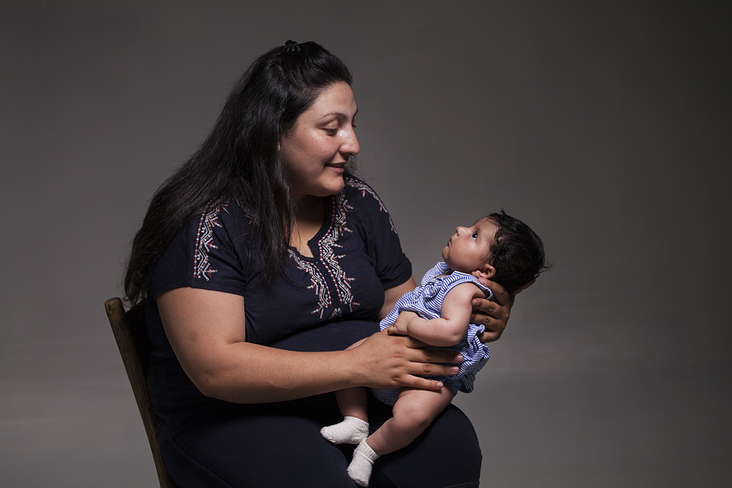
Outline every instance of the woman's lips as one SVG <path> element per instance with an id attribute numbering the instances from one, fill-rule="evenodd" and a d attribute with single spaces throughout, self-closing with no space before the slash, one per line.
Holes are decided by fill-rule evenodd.
<path id="1" fill-rule="evenodd" d="M 346 162 L 343 163 L 330 163 L 325 165 L 330 168 L 339 173 L 341 173 L 345 171 Z"/>

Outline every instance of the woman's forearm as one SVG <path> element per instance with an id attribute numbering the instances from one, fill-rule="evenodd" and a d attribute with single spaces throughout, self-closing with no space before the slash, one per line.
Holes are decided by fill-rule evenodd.
<path id="1" fill-rule="evenodd" d="M 296 399 L 352 386 L 358 386 L 363 379 L 358 366 L 348 359 L 352 354 L 344 351 L 311 353 L 290 351 L 257 345 L 246 341 L 245 313 L 243 297 L 237 295 L 214 291 L 189 288 L 180 288 L 161 294 L 157 300 L 165 332 L 176 355 L 187 376 L 204 395 L 232 402 L 255 403 Z"/>
<path id="2" fill-rule="evenodd" d="M 244 342 L 229 344 L 217 354 L 218 360 L 208 368 L 185 372 L 204 395 L 227 401 L 241 403 L 258 403 L 291 400 L 360 385 L 364 381 L 345 351 L 323 352 L 299 352 L 277 349 Z"/>
<path id="3" fill-rule="evenodd" d="M 297 352 L 268 347 L 246 342 L 244 304 L 241 296 L 219 292 L 188 288 L 181 288 L 161 294 L 157 301 L 166 334 L 181 366 L 193 383 L 205 395 L 233 402 L 256 403 L 289 400 L 356 386 L 363 386 L 379 388 L 406 387 L 436 389 L 438 382 L 415 376 L 421 374 L 448 375 L 456 373 L 446 363 L 456 362 L 455 355 L 446 352 L 425 350 L 423 345 L 407 337 L 393 337 L 382 331 L 371 336 L 355 347 L 344 351 L 324 352 Z"/>
<path id="4" fill-rule="evenodd" d="M 452 375 L 457 373 L 458 367 L 450 364 L 459 362 L 454 352 L 425 349 L 423 345 L 410 337 L 392 336 L 384 330 L 367 338 L 356 347 L 344 351 L 324 352 L 295 352 L 247 343 L 237 343 L 215 353 L 217 358 L 211 368 L 198 368 L 188 373 L 194 383 L 204 394 L 227 401 L 245 403 L 257 403 L 290 400 L 356 386 L 379 388 L 408 387 L 434 390 L 440 387 L 437 381 L 415 375 Z"/>

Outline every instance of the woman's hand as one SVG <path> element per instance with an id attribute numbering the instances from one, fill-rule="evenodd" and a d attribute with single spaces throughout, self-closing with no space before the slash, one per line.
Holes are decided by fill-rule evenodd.
<path id="1" fill-rule="evenodd" d="M 497 283 L 484 279 L 480 279 L 481 283 L 489 288 L 494 293 L 494 301 L 475 298 L 472 303 L 473 309 L 473 314 L 471 318 L 471 323 L 480 324 L 485 325 L 485 332 L 482 333 L 479 338 L 483 343 L 492 342 L 499 339 L 506 327 L 510 315 L 510 311 L 514 303 L 516 295 L 533 284 L 534 280 L 524 286 L 511 295 L 505 289 L 505 288 Z"/>
<path id="2" fill-rule="evenodd" d="M 435 390 L 442 388 L 442 382 L 420 377 L 414 375 L 455 375 L 459 369 L 455 364 L 459 364 L 463 359 L 461 355 L 453 351 L 428 349 L 427 345 L 408 336 L 392 335 L 388 332 L 391 327 L 372 335 L 356 346 L 348 350 L 352 355 L 353 364 L 357 365 L 361 376 L 356 383 L 373 388 L 383 388 L 406 387 Z"/>

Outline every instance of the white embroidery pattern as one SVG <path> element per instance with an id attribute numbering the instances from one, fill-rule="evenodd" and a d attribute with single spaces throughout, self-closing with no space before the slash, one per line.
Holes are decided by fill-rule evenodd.
<path id="1" fill-rule="evenodd" d="M 318 304 L 315 310 L 311 311 L 312 314 L 318 314 L 321 319 L 323 318 L 323 313 L 332 303 L 332 299 L 324 278 L 315 265 L 307 261 L 300 258 L 296 253 L 289 249 L 289 255 L 295 262 L 298 268 L 308 273 L 311 278 L 311 285 L 306 288 L 313 289 L 318 297 Z"/>
<path id="2" fill-rule="evenodd" d="M 373 189 L 361 181 L 353 178 L 346 178 L 345 181 L 348 185 L 360 191 L 363 198 L 368 194 L 369 194 L 376 200 L 379 205 L 380 212 L 387 212 L 386 208 L 378 195 L 374 191 Z M 389 216 L 389 222 L 391 231 L 397 234 L 396 229 L 390 215 Z"/>
<path id="3" fill-rule="evenodd" d="M 333 200 L 331 224 L 321 239 L 317 243 L 319 260 L 335 287 L 339 302 L 347 307 L 351 311 L 361 304 L 354 301 L 350 282 L 355 278 L 349 278 L 338 261 L 346 255 L 336 254 L 335 250 L 343 247 L 337 242 L 344 233 L 354 232 L 346 226 L 347 212 L 352 209 L 345 196 L 345 192 L 340 192 Z M 322 318 L 325 310 L 334 305 L 331 293 L 327 285 L 328 281 L 316 265 L 303 259 L 290 249 L 289 254 L 294 260 L 298 268 L 310 274 L 311 285 L 307 289 L 313 289 L 318 297 L 318 306 L 310 313 L 317 314 Z M 341 307 L 336 306 L 328 319 L 340 317 L 345 313 Z"/>
<path id="4" fill-rule="evenodd" d="M 343 248 L 337 243 L 338 239 L 346 232 L 351 233 L 354 231 L 346 227 L 347 211 L 352 209 L 345 197 L 345 192 L 340 192 L 333 201 L 333 216 L 331 226 L 322 239 L 318 242 L 319 254 L 332 280 L 335 284 L 340 302 L 348 306 L 350 311 L 353 311 L 353 307 L 360 305 L 354 301 L 350 283 L 355 278 L 349 278 L 339 264 L 339 259 L 346 255 L 340 254 L 335 254 L 335 248 Z"/>
<path id="5" fill-rule="evenodd" d="M 203 278 L 208 282 L 212 274 L 217 273 L 217 269 L 212 268 L 209 258 L 210 250 L 219 248 L 214 244 L 213 233 L 215 227 L 221 227 L 218 216 L 221 210 L 227 211 L 225 204 L 217 204 L 209 203 L 201 215 L 197 232 L 195 244 L 193 274 L 194 278 Z"/>

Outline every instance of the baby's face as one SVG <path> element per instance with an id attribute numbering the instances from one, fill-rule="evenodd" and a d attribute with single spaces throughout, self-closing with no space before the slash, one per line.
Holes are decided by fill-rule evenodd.
<path id="1" fill-rule="evenodd" d="M 482 218 L 469 227 L 458 226 L 455 233 L 450 238 L 442 253 L 443 259 L 451 270 L 469 273 L 482 268 L 491 261 L 490 249 L 495 239 L 495 235 L 498 228 L 495 223 L 487 218 Z"/>

